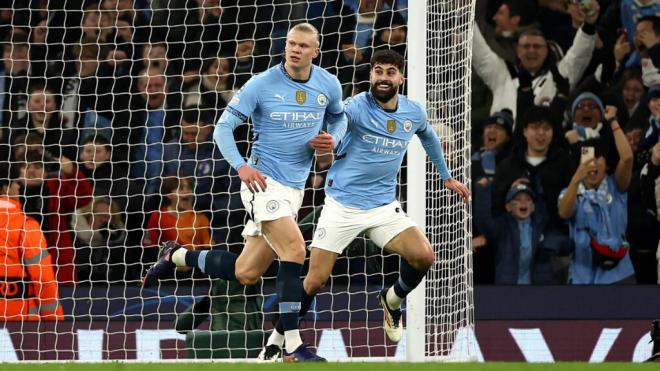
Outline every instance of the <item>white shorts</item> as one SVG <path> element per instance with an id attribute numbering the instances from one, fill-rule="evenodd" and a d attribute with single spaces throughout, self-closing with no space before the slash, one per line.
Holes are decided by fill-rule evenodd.
<path id="1" fill-rule="evenodd" d="M 303 200 L 304 190 L 284 185 L 267 176 L 266 181 L 267 187 L 265 192 L 252 193 L 243 182 L 241 185 L 241 199 L 246 210 L 250 215 L 250 219 L 246 224 L 242 233 L 243 236 L 261 236 L 261 223 L 265 221 L 270 221 L 279 219 L 285 217 L 292 217 L 296 219 Z"/>
<path id="2" fill-rule="evenodd" d="M 347 207 L 342 205 L 330 197 L 326 196 L 325 203 L 320 216 L 311 246 L 340 254 L 361 232 L 366 232 L 368 237 L 377 245 L 382 248 L 398 234 L 411 227 L 417 226 L 415 222 L 406 215 L 398 201 L 379 207 L 365 210 Z"/>

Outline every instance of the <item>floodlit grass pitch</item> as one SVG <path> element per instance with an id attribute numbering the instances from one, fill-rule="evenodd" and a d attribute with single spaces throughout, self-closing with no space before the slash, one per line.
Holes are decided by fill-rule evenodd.
<path id="1" fill-rule="evenodd" d="M 290 370 L 323 371 L 363 370 L 392 371 L 433 371 L 437 370 L 446 371 L 514 371 L 520 370 L 543 371 L 586 370 L 605 371 L 646 370 L 659 370 L 658 363 L 606 363 L 592 364 L 580 362 L 570 363 L 570 362 L 547 364 L 513 363 L 506 362 L 496 363 L 363 363 L 329 363 L 315 364 L 311 363 L 301 364 L 270 364 L 204 363 L 115 363 L 102 364 L 78 363 L 54 363 L 30 364 L 26 363 L 0 364 L 0 371 L 103 371 L 145 371 L 149 370 L 164 371 L 210 371 L 227 370 L 236 371 L 259 370 Z"/>

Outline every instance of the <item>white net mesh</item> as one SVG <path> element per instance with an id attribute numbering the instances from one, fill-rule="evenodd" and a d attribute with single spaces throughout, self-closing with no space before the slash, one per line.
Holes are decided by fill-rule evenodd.
<path id="1" fill-rule="evenodd" d="M 251 287 L 209 279 L 195 270 L 180 270 L 151 290 L 139 288 L 144 268 L 155 262 L 159 244 L 172 239 L 192 249 L 224 249 L 239 253 L 244 243 L 240 234 L 246 215 L 238 195 L 240 183 L 212 140 L 213 125 L 235 92 L 253 75 L 281 62 L 287 29 L 301 20 L 314 24 L 323 35 L 319 64 L 341 79 L 345 97 L 368 89 L 369 56 L 376 50 L 390 47 L 406 55 L 407 1 L 341 1 L 177 0 L 27 1 L 0 1 L 0 36 L 4 53 L 0 73 L 0 156 L 7 159 L 0 178 L 13 181 L 0 201 L 0 223 L 6 223 L 2 259 L 4 298 L 0 298 L 0 361 L 41 360 L 143 360 L 200 358 L 233 359 L 256 358 L 277 307 L 274 286 L 275 266 L 270 269 L 260 283 Z M 303 336 L 326 358 L 340 360 L 388 357 L 405 358 L 405 339 L 398 346 L 385 341 L 376 293 L 398 278 L 399 258 L 385 253 L 361 237 L 339 258 L 330 281 L 301 325 Z M 428 181 L 427 232 L 439 255 L 427 285 L 427 356 L 453 357 L 458 330 L 473 328 L 469 251 L 469 212 L 452 196 L 435 197 L 440 183 L 434 178 Z M 449 167 L 459 180 L 467 181 L 469 69 L 472 5 L 470 1 L 428 2 L 429 118 L 443 134 Z M 317 160 L 306 186 L 306 195 L 299 219 L 308 243 L 323 196 L 323 180 L 329 164 Z M 233 134 L 243 155 L 249 152 L 251 131 L 248 123 Z M 20 200 L 26 218 L 11 209 L 11 199 Z M 406 170 L 402 171 L 400 197 L 405 203 Z M 44 237 L 27 224 L 41 226 Z"/>

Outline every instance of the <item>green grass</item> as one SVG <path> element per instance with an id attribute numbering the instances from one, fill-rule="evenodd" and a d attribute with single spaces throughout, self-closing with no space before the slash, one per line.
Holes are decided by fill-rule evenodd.
<path id="1" fill-rule="evenodd" d="M 577 363 L 532 364 L 525 363 L 427 363 L 416 364 L 396 363 L 336 363 L 314 364 L 264 364 L 208 363 L 116 363 L 94 364 L 57 363 L 39 364 L 0 364 L 0 371 L 119 371 L 211 371 L 226 370 L 230 371 L 265 370 L 289 370 L 322 371 L 367 370 L 386 371 L 429 371 L 433 370 L 448 371 L 509 371 L 524 370 L 555 371 L 584 370 L 607 371 L 646 370 L 659 370 L 657 363 L 640 364 L 626 363 L 603 363 L 599 364 Z"/>

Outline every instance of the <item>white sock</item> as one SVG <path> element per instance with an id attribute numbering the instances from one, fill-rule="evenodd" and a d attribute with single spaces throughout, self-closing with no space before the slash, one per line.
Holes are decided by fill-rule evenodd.
<path id="1" fill-rule="evenodd" d="M 175 264 L 177 266 L 186 266 L 185 260 L 185 256 L 187 252 L 187 248 L 179 248 L 172 254 L 170 258 L 171 262 Z"/>
<path id="2" fill-rule="evenodd" d="M 285 337 L 286 350 L 289 354 L 294 352 L 302 343 L 302 342 L 298 328 L 293 330 L 291 330 L 285 331 L 284 337 Z"/>
<path id="3" fill-rule="evenodd" d="M 396 295 L 394 291 L 393 287 L 390 287 L 387 292 L 386 295 L 386 301 L 390 309 L 391 309 L 395 310 L 400 308 L 402 303 L 404 299 Z"/>
<path id="4" fill-rule="evenodd" d="M 285 336 L 284 334 L 280 334 L 276 329 L 274 329 L 269 337 L 266 346 L 274 344 L 282 348 L 284 344 L 285 340 Z"/>

